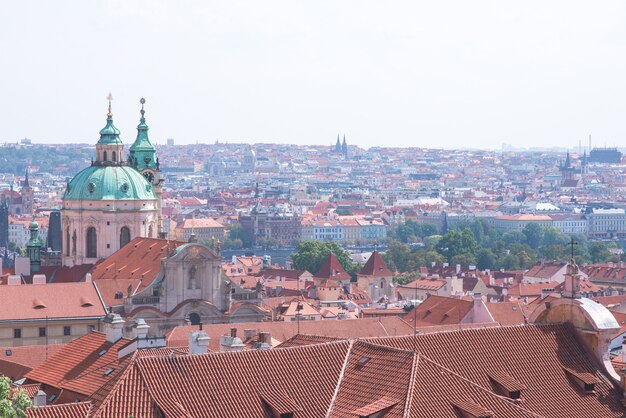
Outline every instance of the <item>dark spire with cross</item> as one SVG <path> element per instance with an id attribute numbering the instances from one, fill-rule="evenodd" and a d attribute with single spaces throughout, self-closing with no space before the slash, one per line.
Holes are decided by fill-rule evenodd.
<path id="1" fill-rule="evenodd" d="M 569 245 L 571 248 L 571 259 L 574 259 L 574 246 L 579 244 L 576 242 L 575 242 L 573 237 L 571 237 L 570 243 L 566 244 Z"/>

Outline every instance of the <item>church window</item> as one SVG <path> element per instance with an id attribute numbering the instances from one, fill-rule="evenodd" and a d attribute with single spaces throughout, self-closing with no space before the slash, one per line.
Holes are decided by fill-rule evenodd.
<path id="1" fill-rule="evenodd" d="M 197 287 L 197 281 L 196 277 L 197 267 L 193 264 L 189 270 L 188 287 L 188 289 L 195 290 Z"/>
<path id="2" fill-rule="evenodd" d="M 153 238 L 153 225 L 150 225 L 149 227 L 149 231 L 148 236 L 151 238 Z"/>
<path id="3" fill-rule="evenodd" d="M 128 227 L 125 226 L 121 228 L 120 235 L 120 248 L 124 247 L 124 246 L 130 242 L 131 238 L 130 231 Z"/>
<path id="4" fill-rule="evenodd" d="M 88 227 L 86 237 L 87 238 L 86 247 L 86 256 L 89 258 L 97 258 L 97 235 L 95 227 Z"/>
<path id="5" fill-rule="evenodd" d="M 77 241 L 77 239 L 76 230 L 74 230 L 72 238 L 72 255 L 76 255 Z"/>
<path id="6" fill-rule="evenodd" d="M 104 151 L 103 156 L 103 160 L 106 161 L 107 161 L 107 151 Z"/>
<path id="7" fill-rule="evenodd" d="M 114 150 L 112 153 L 112 161 L 115 162 L 116 160 L 116 153 Z"/>
<path id="8" fill-rule="evenodd" d="M 69 228 L 67 228 L 66 231 L 66 238 L 65 236 L 66 242 L 66 256 L 70 256 L 70 235 Z"/>
<path id="9" fill-rule="evenodd" d="M 199 325 L 200 323 L 201 317 L 200 319 L 200 315 L 194 312 L 189 314 L 189 320 L 192 326 L 193 325 Z"/>

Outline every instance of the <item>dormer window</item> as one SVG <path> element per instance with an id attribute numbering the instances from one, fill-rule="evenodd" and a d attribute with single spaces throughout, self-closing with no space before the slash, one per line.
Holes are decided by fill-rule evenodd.
<path id="1" fill-rule="evenodd" d="M 514 400 L 520 399 L 521 395 L 521 391 L 526 389 L 527 387 L 508 374 L 504 372 L 496 371 L 492 371 L 487 374 L 496 392 L 503 396 L 507 397 Z"/>
<path id="2" fill-rule="evenodd" d="M 574 370 L 564 367 L 563 369 L 570 379 L 574 381 L 585 393 L 595 393 L 595 385 L 601 382 L 599 380 L 595 375 L 591 373 L 583 372 L 578 372 Z"/>

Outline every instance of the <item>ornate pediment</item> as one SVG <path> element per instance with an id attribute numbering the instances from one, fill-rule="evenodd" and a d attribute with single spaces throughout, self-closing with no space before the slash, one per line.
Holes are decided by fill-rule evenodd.
<path id="1" fill-rule="evenodd" d="M 210 248 L 201 244 L 186 244 L 178 248 L 177 253 L 170 259 L 175 260 L 183 260 L 186 262 L 191 262 L 196 261 L 200 262 L 205 261 L 220 261 L 220 257 L 215 254 Z"/>

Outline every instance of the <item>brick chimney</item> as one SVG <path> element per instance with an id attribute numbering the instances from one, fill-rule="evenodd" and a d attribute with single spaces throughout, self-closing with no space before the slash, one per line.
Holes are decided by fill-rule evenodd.
<path id="1" fill-rule="evenodd" d="M 123 330 L 125 322 L 119 314 L 110 313 L 105 316 L 104 322 L 104 331 L 106 335 L 106 342 L 113 344 L 122 338 L 123 334 Z"/>
<path id="2" fill-rule="evenodd" d="M 236 328 L 231 328 L 231 335 L 222 335 L 220 338 L 220 352 L 242 351 L 244 347 L 242 340 L 236 336 Z"/>
<path id="3" fill-rule="evenodd" d="M 189 352 L 192 354 L 206 354 L 208 351 L 208 347 L 210 340 L 210 338 L 204 330 L 200 330 L 198 331 L 191 331 L 189 338 Z"/>

